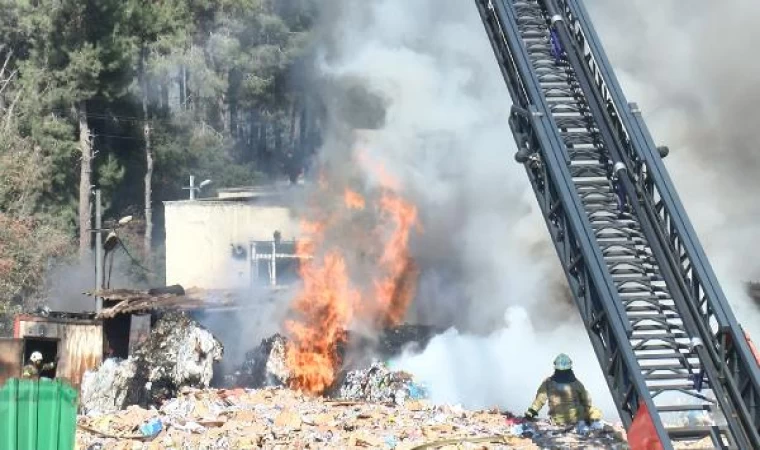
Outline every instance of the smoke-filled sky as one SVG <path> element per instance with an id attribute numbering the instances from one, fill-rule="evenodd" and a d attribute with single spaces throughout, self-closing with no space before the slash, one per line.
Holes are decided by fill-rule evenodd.
<path id="1" fill-rule="evenodd" d="M 557 352 L 568 352 L 576 361 L 579 373 L 603 408 L 612 414 L 614 410 L 584 329 L 572 303 L 564 297 L 562 274 L 529 184 L 521 166 L 514 162 L 515 146 L 507 122 L 511 102 L 473 2 L 455 0 L 378 0 L 370 2 L 338 1 L 318 65 L 319 74 L 333 86 L 345 84 L 375 96 L 385 108 L 384 124 L 362 146 L 372 160 L 381 162 L 400 182 L 403 194 L 418 206 L 424 231 L 413 240 L 413 254 L 422 270 L 417 299 L 409 318 L 437 325 L 458 327 L 433 340 L 427 352 L 398 362 L 431 384 L 434 399 L 474 406 L 500 406 L 521 412 L 527 407 L 541 380 L 551 372 L 551 363 Z M 323 150 L 333 172 L 340 171 L 341 161 L 350 166 L 342 146 L 333 142 L 342 136 L 337 130 Z M 367 122 L 358 108 L 336 102 L 332 111 L 337 121 Z M 375 169 L 365 170 L 365 184 L 373 185 Z M 341 167 L 347 174 L 355 168 Z M 377 116 L 373 108 L 367 115 Z"/>
<path id="2" fill-rule="evenodd" d="M 749 302 L 742 282 L 760 279 L 760 263 L 754 243 L 760 241 L 760 203 L 754 195 L 760 188 L 760 127 L 760 111 L 757 107 L 760 93 L 756 78 L 757 59 L 751 56 L 760 33 L 753 21 L 760 13 L 760 4 L 749 0 L 729 0 L 720 2 L 697 0 L 686 3 L 675 0 L 646 1 L 586 0 L 586 4 L 629 100 L 638 102 L 656 141 L 672 148 L 666 164 L 726 294 L 740 322 L 756 339 L 760 339 L 760 317 L 756 306 Z"/>
<path id="3" fill-rule="evenodd" d="M 354 172 L 341 144 L 350 122 L 367 123 L 377 118 L 377 105 L 385 109 L 384 122 L 362 149 L 400 180 L 403 193 L 419 207 L 424 232 L 413 241 L 413 252 L 422 270 L 417 302 L 409 316 L 422 322 L 458 327 L 434 339 L 426 352 L 395 362 L 431 384 L 434 399 L 474 406 L 499 405 L 520 413 L 527 408 L 541 380 L 551 372 L 551 361 L 558 352 L 568 352 L 576 363 L 576 371 L 608 418 L 616 414 L 585 331 L 572 303 L 564 296 L 563 277 L 524 171 L 513 159 L 515 148 L 507 122 L 511 102 L 473 2 L 458 0 L 336 0 L 331 3 L 317 67 L 326 86 L 346 86 L 377 98 L 376 106 L 345 105 L 345 94 L 331 106 L 335 127 L 323 151 L 334 172 Z M 730 0 L 738 5 L 730 13 L 709 0 L 690 1 L 688 11 L 677 1 L 588 0 L 589 8 L 630 100 L 640 103 L 657 143 L 670 145 L 672 156 L 666 161 L 729 297 L 743 317 L 758 317 L 743 293 L 741 281 L 757 277 L 760 267 L 752 257 L 757 209 L 750 193 L 758 181 L 752 176 L 760 158 L 753 153 L 754 135 L 753 82 L 752 24 L 746 6 L 760 10 L 747 0 Z M 365 184 L 374 184 L 373 170 L 366 170 Z M 757 319 L 744 324 L 751 331 Z"/>

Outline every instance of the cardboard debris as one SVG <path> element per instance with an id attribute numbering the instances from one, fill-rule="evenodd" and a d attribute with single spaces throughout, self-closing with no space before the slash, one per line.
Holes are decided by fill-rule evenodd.
<path id="1" fill-rule="evenodd" d="M 80 416 L 79 421 L 81 427 L 77 435 L 77 448 L 152 450 L 173 449 L 248 449 L 252 448 L 283 449 L 307 448 L 312 449 L 389 449 L 410 450 L 420 448 L 539 449 L 532 439 L 512 434 L 515 424 L 508 416 L 497 411 L 469 411 L 457 406 L 436 406 L 424 400 L 409 401 L 404 406 L 363 402 L 338 402 L 327 399 L 309 397 L 287 389 L 268 388 L 260 390 L 183 390 L 177 398 L 168 400 L 157 410 L 145 410 L 135 407 L 111 415 Z M 610 433 L 586 437 L 558 430 L 546 424 L 532 424 L 535 440 L 545 446 L 558 445 L 563 448 L 574 445 L 586 448 L 626 448 Z M 161 419 L 162 429 L 149 443 L 133 438 L 109 438 L 86 430 L 94 430 L 107 435 L 138 435 L 141 425 L 155 418 Z"/>

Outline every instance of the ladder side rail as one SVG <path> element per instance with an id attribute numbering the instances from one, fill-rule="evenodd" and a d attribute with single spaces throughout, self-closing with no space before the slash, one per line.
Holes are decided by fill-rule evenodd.
<path id="1" fill-rule="evenodd" d="M 630 199 L 630 203 L 636 214 L 653 253 L 660 266 L 660 271 L 673 297 L 690 338 L 699 337 L 702 342 L 709 342 L 712 338 L 710 331 L 699 320 L 695 305 L 683 279 L 678 276 L 679 270 L 667 246 L 667 239 L 658 226 L 658 217 L 649 201 L 640 201 L 629 177 L 623 177 L 622 181 Z M 760 447 L 760 438 L 754 428 L 747 408 L 733 379 L 725 376 L 724 364 L 721 360 L 714 345 L 695 345 L 692 350 L 699 356 L 703 368 L 711 381 L 714 393 L 731 431 L 731 438 L 742 447 Z M 567 61 L 575 72 L 581 89 L 584 93 L 588 102 L 590 112 L 596 120 L 601 138 L 614 161 L 624 160 L 623 140 L 612 129 L 610 116 L 604 107 L 604 100 L 593 81 L 593 74 L 583 62 L 570 36 L 569 27 L 552 0 L 544 0 L 547 9 L 552 17 L 553 26 L 566 51 Z"/>
<path id="2" fill-rule="evenodd" d="M 596 285 L 606 286 L 608 297 L 614 300 L 611 305 L 615 317 L 628 336 L 632 331 L 613 281 L 606 270 L 606 265 L 595 242 L 595 236 L 580 199 L 577 194 L 568 168 L 569 160 L 567 149 L 558 132 L 558 128 L 551 114 L 538 82 L 525 48 L 517 31 L 517 23 L 511 3 L 506 0 L 475 0 L 482 14 L 494 13 L 497 17 L 501 35 L 506 41 L 506 45 L 494 45 L 494 48 L 506 48 L 512 53 L 511 59 L 516 62 L 517 73 L 521 79 L 521 85 L 525 87 L 529 108 L 535 108 L 534 112 L 522 109 L 522 114 L 528 116 L 539 116 L 546 121 L 549 128 L 546 133 L 546 138 L 540 147 L 531 148 L 531 152 L 539 152 L 544 160 L 553 170 L 558 171 L 555 178 L 562 187 L 562 202 L 565 207 L 574 209 L 578 217 L 574 217 L 572 230 L 579 236 L 579 241 L 583 243 L 584 257 L 595 269 Z M 497 60 L 501 61 L 507 59 L 497 54 Z M 524 139 L 525 135 L 515 137 Z M 522 145 L 518 142 L 518 148 Z"/>
<path id="3" fill-rule="evenodd" d="M 647 394 L 642 396 L 639 392 L 647 392 L 644 381 L 638 376 L 640 370 L 632 352 L 625 351 L 631 347 L 626 333 L 622 333 L 612 317 L 607 314 L 603 294 L 594 284 L 591 270 L 585 263 L 580 244 L 572 231 L 571 218 L 562 206 L 562 201 L 559 197 L 559 187 L 552 176 L 551 171 L 538 157 L 526 164 L 526 169 L 572 293 L 616 406 L 626 429 L 630 427 L 642 403 L 647 404 L 648 411 L 654 411 L 654 404 Z M 510 122 L 515 135 L 525 135 L 530 137 L 525 144 L 531 148 L 540 148 L 542 140 L 546 139 L 544 127 L 539 123 L 540 119 L 530 120 L 513 111 Z M 661 442 L 670 444 L 664 426 L 654 419 Z"/>
<path id="4" fill-rule="evenodd" d="M 500 23 L 498 33 L 489 32 L 490 39 L 500 35 L 506 39 L 506 45 L 492 42 L 498 61 L 513 60 L 523 78 L 523 83 L 533 106 L 529 113 L 534 123 L 532 136 L 539 136 L 537 146 L 529 149 L 538 152 L 540 162 L 545 163 L 551 180 L 555 180 L 556 190 L 559 202 L 552 205 L 546 212 L 563 210 L 570 225 L 569 230 L 577 240 L 581 258 L 573 261 L 574 267 L 584 261 L 590 280 L 587 286 L 595 286 L 599 293 L 597 297 L 609 325 L 609 333 L 605 336 L 600 333 L 592 340 L 600 362 L 607 374 L 611 367 L 616 368 L 615 377 L 607 377 L 622 417 L 629 423 L 643 403 L 650 412 L 656 410 L 628 338 L 631 333 L 631 327 L 625 316 L 621 300 L 597 245 L 593 231 L 569 172 L 567 150 L 559 135 L 557 126 L 549 111 L 521 39 L 516 33 L 516 20 L 511 5 L 501 0 L 475 0 L 487 28 L 495 23 Z M 588 315 L 589 305 L 582 302 L 576 290 L 575 296 L 589 332 L 600 330 L 602 315 Z M 658 435 L 665 448 L 672 448 L 667 434 L 658 416 L 651 416 Z M 513 55 L 509 58 L 505 58 L 497 52 L 506 47 Z M 528 144 L 522 135 L 514 133 L 519 146 Z M 613 353 L 603 351 L 599 344 L 606 337 L 607 348 L 611 348 Z M 558 252 L 565 244 L 555 241 Z M 551 214 L 544 217 L 548 221 L 554 220 Z M 617 345 L 611 346 L 612 340 Z"/>
<path id="5" fill-rule="evenodd" d="M 674 262 L 685 286 L 684 291 L 691 303 L 691 310 L 700 322 L 700 328 L 709 335 L 705 340 L 712 353 L 717 351 L 718 367 L 721 373 L 718 379 L 725 379 L 729 393 L 739 403 L 738 407 L 745 421 L 750 416 L 747 429 L 755 443 L 760 437 L 757 430 L 760 426 L 760 386 L 758 382 L 760 370 L 742 331 L 734 317 L 686 214 L 645 124 L 637 108 L 617 108 L 627 104 L 596 35 L 581 3 L 576 0 L 557 0 L 563 6 L 566 19 L 574 23 L 575 37 L 579 45 L 586 50 L 585 62 L 596 74 L 595 78 L 601 93 L 606 96 L 609 114 L 608 118 L 614 122 L 626 150 L 629 168 L 633 168 L 634 179 L 650 213 L 659 225 L 660 232 L 666 236 L 662 241 L 669 244 L 672 258 L 677 256 L 679 262 Z M 578 8 L 579 14 L 574 16 L 572 6 Z"/>

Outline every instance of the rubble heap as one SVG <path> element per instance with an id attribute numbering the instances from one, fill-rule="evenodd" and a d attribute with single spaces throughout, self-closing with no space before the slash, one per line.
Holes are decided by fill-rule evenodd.
<path id="1" fill-rule="evenodd" d="M 471 448 L 496 449 L 519 448 L 523 449 L 554 448 L 626 448 L 624 442 L 611 428 L 584 434 L 559 429 L 541 422 L 524 427 L 516 426 L 513 419 L 497 411 L 469 411 L 456 406 L 435 406 L 423 400 L 409 400 L 402 406 L 372 403 L 335 401 L 304 396 L 290 390 L 270 389 L 260 390 L 183 390 L 178 398 L 169 400 L 157 410 L 145 410 L 134 407 L 116 414 L 93 417 L 80 417 L 77 448 L 97 448 L 105 450 L 137 449 L 239 449 L 262 448 L 274 449 L 393 448 L 400 450 L 411 450 L 427 444 L 427 448 L 452 448 L 470 443 Z"/>
<path id="2" fill-rule="evenodd" d="M 221 359 L 223 352 L 222 344 L 208 331 L 183 313 L 171 312 L 161 317 L 154 326 L 148 339 L 137 347 L 127 360 L 110 359 L 105 361 L 97 371 L 84 374 L 82 386 L 82 410 L 91 414 L 117 411 L 129 405 L 146 405 L 158 404 L 167 399 L 175 396 L 179 389 L 186 386 L 201 388 L 208 387 L 213 376 L 213 364 Z"/>
<path id="3" fill-rule="evenodd" d="M 131 360 L 113 359 L 105 360 L 97 371 L 84 373 L 81 391 L 81 403 L 89 410 L 96 413 L 105 413 L 114 412 L 122 409 L 133 400 L 130 396 L 130 387 L 137 371 L 135 362 Z"/>
<path id="4" fill-rule="evenodd" d="M 259 387 L 279 387 L 286 386 L 290 375 L 286 365 L 286 338 L 279 333 L 269 338 L 264 339 L 257 348 L 246 353 L 245 360 L 240 369 L 227 383 L 231 385 Z"/>
<path id="5" fill-rule="evenodd" d="M 414 382 L 412 375 L 405 372 L 389 370 L 385 364 L 378 362 L 374 362 L 369 369 L 355 370 L 347 373 L 337 393 L 338 397 L 342 399 L 382 403 L 393 403 L 397 405 L 403 405 L 407 399 L 416 400 L 427 398 L 427 391 L 425 387 Z"/>
<path id="6" fill-rule="evenodd" d="M 162 317 L 155 325 L 148 340 L 137 348 L 132 356 L 138 363 L 138 376 L 142 375 L 148 382 L 167 381 L 177 387 L 185 386 L 208 387 L 213 376 L 213 363 L 222 359 L 224 346 L 212 334 L 184 313 L 172 312 Z"/>
<path id="7" fill-rule="evenodd" d="M 435 328 L 419 325 L 400 325 L 386 330 L 377 337 L 368 337 L 352 332 L 346 332 L 344 342 L 339 346 L 338 353 L 343 363 L 343 373 L 339 374 L 337 382 L 338 388 L 346 376 L 346 372 L 356 369 L 369 367 L 376 360 L 388 360 L 408 349 L 423 350 L 436 332 Z M 263 340 L 256 348 L 246 353 L 245 360 L 239 369 L 225 379 L 225 385 L 229 387 L 235 386 L 256 388 L 269 387 L 283 387 L 288 385 L 290 374 L 286 364 L 287 337 L 277 334 Z"/>

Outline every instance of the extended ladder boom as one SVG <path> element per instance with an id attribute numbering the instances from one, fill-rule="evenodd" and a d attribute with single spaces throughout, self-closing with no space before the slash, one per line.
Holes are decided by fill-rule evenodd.
<path id="1" fill-rule="evenodd" d="M 655 147 L 637 106 L 626 101 L 581 0 L 475 0 L 514 104 L 509 122 L 518 147 L 517 159 L 525 166 L 593 346 L 623 422 L 633 438 L 642 429 L 653 429 L 664 448 L 672 448 L 674 441 L 693 441 L 710 437 L 715 448 L 760 448 L 760 369 L 727 302 L 661 160 L 668 151 Z"/>

